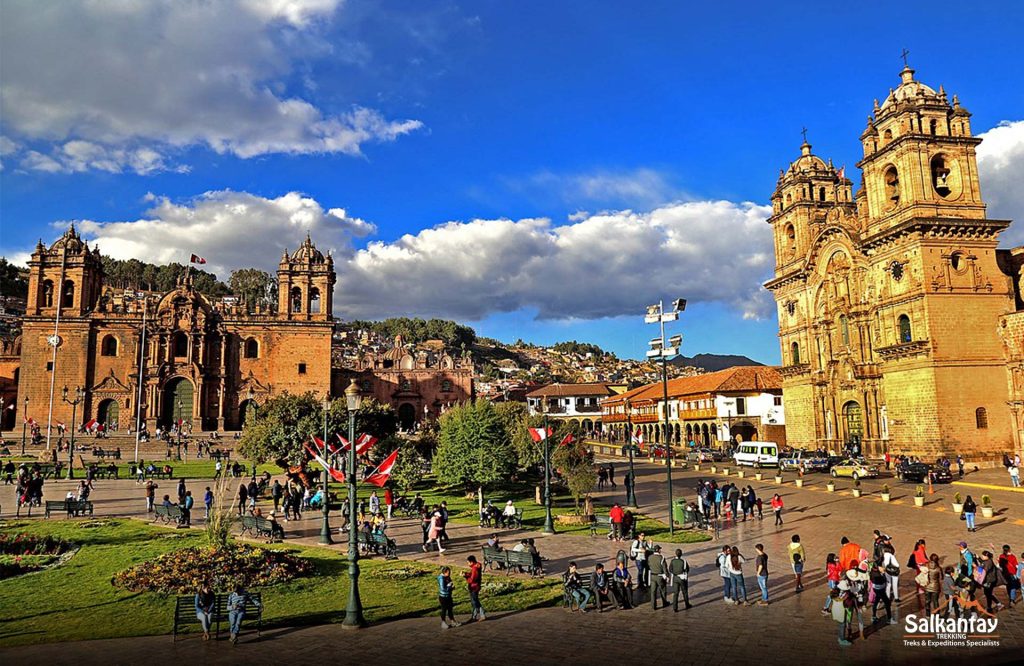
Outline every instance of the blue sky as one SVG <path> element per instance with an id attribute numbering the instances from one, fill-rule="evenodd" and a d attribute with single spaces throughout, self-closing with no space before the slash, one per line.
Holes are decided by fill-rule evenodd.
<path id="1" fill-rule="evenodd" d="M 572 338 L 595 342 L 623 356 L 640 356 L 651 333 L 640 316 L 647 302 L 684 295 L 691 303 L 678 328 L 685 334 L 684 353 L 739 353 L 778 363 L 774 308 L 760 285 L 773 269 L 765 208 L 780 168 L 796 157 L 804 125 L 816 153 L 854 170 L 866 115 L 897 81 L 904 46 L 920 80 L 958 95 L 986 140 L 981 183 L 993 217 L 1023 217 L 1017 165 L 1024 168 L 1024 102 L 1020 42 L 1021 10 L 1016 3 L 986 2 L 965 16 L 962 3 L 904 4 L 738 3 L 466 2 L 410 3 L 321 0 L 44 4 L 13 0 L 0 4 L 0 253 L 22 261 L 39 237 L 52 241 L 60 222 L 75 219 L 109 255 L 181 262 L 195 250 L 225 279 L 230 269 L 251 265 L 273 270 L 284 247 L 295 247 L 307 231 L 338 260 L 337 310 L 343 317 L 436 316 L 457 318 L 498 339 L 549 342 Z"/>

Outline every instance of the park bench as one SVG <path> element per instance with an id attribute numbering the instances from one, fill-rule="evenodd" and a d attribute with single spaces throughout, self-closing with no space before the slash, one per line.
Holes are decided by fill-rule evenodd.
<path id="1" fill-rule="evenodd" d="M 52 464 L 40 465 L 40 474 L 43 479 L 46 479 L 55 477 L 56 470 L 56 466 Z"/>
<path id="2" fill-rule="evenodd" d="M 230 451 L 212 451 L 210 454 L 210 458 L 216 461 L 225 461 L 230 459 Z"/>
<path id="3" fill-rule="evenodd" d="M 523 511 L 520 507 L 516 512 L 514 516 L 506 516 L 500 513 L 495 516 L 488 514 L 481 514 L 480 519 L 480 527 L 503 527 L 509 529 L 517 528 L 521 530 L 523 519 Z"/>
<path id="4" fill-rule="evenodd" d="M 72 515 L 77 516 L 87 514 L 93 516 L 93 503 L 87 500 L 45 500 L 44 517 L 49 518 L 51 512 L 63 512 L 70 516 Z"/>
<path id="5" fill-rule="evenodd" d="M 168 470 L 158 469 L 152 472 L 146 472 L 146 475 L 152 477 L 170 480 L 173 476 L 173 468 Z"/>
<path id="6" fill-rule="evenodd" d="M 589 591 L 591 595 L 590 602 L 594 603 L 596 608 L 597 603 L 597 593 L 593 589 L 593 581 L 594 575 L 592 572 L 588 573 L 577 572 L 581 582 L 581 587 Z M 564 577 L 562 589 L 563 597 L 563 603 L 567 608 L 571 608 L 575 601 L 564 584 Z"/>
<path id="7" fill-rule="evenodd" d="M 358 543 L 374 550 L 374 552 L 383 552 L 386 559 L 390 560 L 397 559 L 397 545 L 394 539 L 388 538 L 386 534 L 358 532 L 357 536 Z"/>
<path id="8" fill-rule="evenodd" d="M 484 566 L 503 568 L 506 570 L 506 574 L 510 574 L 514 570 L 523 570 L 533 575 L 537 575 L 539 572 L 534 564 L 533 557 L 528 551 L 496 550 L 488 546 L 483 546 L 483 552 Z"/>
<path id="9" fill-rule="evenodd" d="M 596 536 L 599 530 L 604 529 L 610 538 L 612 526 L 611 523 L 610 516 L 604 516 L 596 515 L 591 517 L 591 520 L 589 524 L 591 536 Z"/>
<path id="10" fill-rule="evenodd" d="M 241 521 L 241 534 L 248 532 L 259 537 L 264 537 L 273 540 L 273 523 L 268 519 L 261 516 L 243 515 Z"/>
<path id="11" fill-rule="evenodd" d="M 200 625 L 195 608 L 195 595 L 182 595 L 175 598 L 175 609 L 172 633 L 172 641 L 176 641 L 180 626 Z M 211 621 L 215 638 L 219 636 L 220 624 L 229 622 L 228 600 L 229 594 L 216 594 Z M 263 606 L 261 593 L 249 593 L 249 603 L 247 603 L 244 622 L 256 622 L 257 637 L 259 639 L 262 625 L 262 612 Z"/>
<path id="12" fill-rule="evenodd" d="M 160 520 L 166 524 L 173 522 L 176 523 L 180 523 L 182 516 L 181 508 L 177 505 L 165 506 L 161 504 L 154 507 L 154 521 Z"/>
<path id="13" fill-rule="evenodd" d="M 112 469 L 105 467 L 97 467 L 92 470 L 93 478 L 100 479 L 111 479 L 109 478 L 118 479 L 119 477 L 119 471 L 116 467 Z"/>

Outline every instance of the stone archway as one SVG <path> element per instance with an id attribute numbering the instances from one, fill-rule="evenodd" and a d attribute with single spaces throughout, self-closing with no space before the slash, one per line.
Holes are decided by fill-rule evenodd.
<path id="1" fill-rule="evenodd" d="M 730 430 L 736 441 L 737 442 L 742 442 L 753 441 L 757 439 L 758 435 L 756 427 L 748 421 L 740 421 L 732 424 Z"/>
<path id="2" fill-rule="evenodd" d="M 240 403 L 238 410 L 239 418 L 238 429 L 244 429 L 246 425 L 254 422 L 258 413 L 258 407 L 255 400 L 248 399 Z"/>
<path id="3" fill-rule="evenodd" d="M 842 408 L 843 420 L 845 431 L 846 440 L 848 441 L 855 435 L 859 437 L 863 436 L 863 416 L 861 407 L 859 403 L 851 400 L 845 403 Z"/>
<path id="4" fill-rule="evenodd" d="M 404 430 L 411 430 L 416 422 L 417 411 L 415 406 L 411 403 L 402 403 L 398 409 L 398 419 L 400 428 Z"/>
<path id="5" fill-rule="evenodd" d="M 119 411 L 119 405 L 117 399 L 105 399 L 99 403 L 97 411 L 97 421 L 105 426 L 109 428 L 118 427 Z"/>
<path id="6" fill-rule="evenodd" d="M 161 424 L 166 427 L 170 427 L 179 420 L 186 424 L 190 423 L 193 416 L 194 387 L 191 381 L 183 377 L 174 377 L 164 385 L 161 416 Z"/>

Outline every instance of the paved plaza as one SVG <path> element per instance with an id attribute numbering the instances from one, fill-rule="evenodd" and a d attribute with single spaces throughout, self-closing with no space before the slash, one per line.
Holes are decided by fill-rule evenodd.
<path id="1" fill-rule="evenodd" d="M 929 552 L 939 552 L 944 564 L 954 561 L 958 540 L 965 539 L 975 552 L 1009 543 L 1018 554 L 1024 547 L 1024 493 L 1012 492 L 995 470 L 969 474 L 964 484 L 937 486 L 922 508 L 913 506 L 914 485 L 885 480 L 893 487 L 893 502 L 886 504 L 877 496 L 882 480 L 864 481 L 865 497 L 852 498 L 849 480 L 839 480 L 837 493 L 825 492 L 825 475 L 808 475 L 804 488 L 795 488 L 790 474 L 782 487 L 769 480 L 728 478 L 752 487 L 765 500 L 778 491 L 785 502 L 784 525 L 775 527 L 771 518 L 724 525 L 716 540 L 682 546 L 691 567 L 691 610 L 674 614 L 669 610 L 652 611 L 647 603 L 633 610 L 583 615 L 553 608 L 490 615 L 488 621 L 441 632 L 436 617 L 405 619 L 350 633 L 335 625 L 267 630 L 258 644 L 246 635 L 235 649 L 223 641 L 212 644 L 189 638 L 173 644 L 169 636 L 161 636 L 10 648 L 0 652 L 11 663 L 54 663 L 73 655 L 76 663 L 173 662 L 216 662 L 287 659 L 291 663 L 309 663 L 340 658 L 386 659 L 387 663 L 588 663 L 642 657 L 645 662 L 696 661 L 703 663 L 945 663 L 966 658 L 995 663 L 1012 662 L 1024 644 L 1024 624 L 1020 608 L 998 614 L 1000 647 L 934 649 L 904 646 L 903 625 L 883 626 L 845 649 L 836 644 L 836 624 L 819 613 L 825 596 L 823 563 L 828 552 L 837 552 L 842 535 L 870 549 L 872 529 L 879 529 L 891 535 L 902 563 L 917 538 L 926 538 Z M 735 607 L 723 604 L 714 556 L 724 544 L 736 545 L 750 559 L 756 543 L 764 543 L 770 558 L 770 606 Z M 558 575 L 572 559 L 589 571 L 596 561 L 611 562 L 622 544 L 578 534 L 547 536 L 526 531 L 505 533 L 506 542 L 521 535 L 536 538 L 549 576 Z M 396 518 L 388 532 L 398 541 L 400 558 L 462 566 L 468 553 L 476 553 L 490 531 L 461 523 L 451 525 L 452 543 L 444 555 L 421 553 L 419 521 Z M 96 514 L 144 517 L 143 490 L 132 481 L 96 481 Z M 638 462 L 638 502 L 649 515 L 663 519 L 667 514 L 665 467 Z M 990 520 L 979 519 L 979 531 L 968 534 L 949 506 L 954 492 L 991 495 L 998 515 Z M 808 556 L 804 593 L 796 594 L 784 551 L 793 533 L 800 535 Z M 319 513 L 307 512 L 304 521 L 285 523 L 289 541 L 315 545 L 319 532 Z M 674 495 L 692 498 L 697 477 L 724 479 L 723 475 L 675 469 Z M 900 617 L 917 610 L 909 576 L 902 577 Z M 67 482 L 50 482 L 45 490 L 50 497 L 63 496 Z M 608 491 L 596 493 L 599 504 L 606 506 L 622 497 Z M 755 599 L 757 586 L 752 574 L 747 576 L 748 595 Z M 338 589 L 338 607 L 344 606 L 346 590 Z M 195 490 L 209 483 L 199 480 L 188 483 Z M 332 547 L 343 556 L 344 542 Z M 373 595 L 364 589 L 364 602 Z M 615 461 L 620 472 L 626 463 Z"/>

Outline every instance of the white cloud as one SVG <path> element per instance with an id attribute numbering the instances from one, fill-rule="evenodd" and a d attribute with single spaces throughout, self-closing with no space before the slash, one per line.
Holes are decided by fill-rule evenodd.
<path id="1" fill-rule="evenodd" d="M 339 9 L 340 0 L 218 0 L 200 3 L 165 0 L 130 2 L 67 1 L 44 6 L 29 0 L 0 2 L 0 55 L 5 65 L 0 91 L 0 113 L 6 133 L 32 148 L 23 158 L 24 168 L 68 172 L 90 169 L 146 173 L 168 168 L 168 155 L 195 145 L 244 158 L 271 153 L 340 153 L 359 156 L 365 142 L 393 140 L 422 126 L 418 120 L 388 120 L 379 111 L 355 105 L 331 112 L 288 91 L 291 78 L 301 79 L 300 65 L 308 58 L 349 50 L 348 44 L 335 44 L 325 38 L 324 29 Z"/>
<path id="2" fill-rule="evenodd" d="M 594 204 L 599 206 L 622 207 L 632 207 L 648 209 L 666 202 L 683 198 L 681 190 L 673 184 L 667 174 L 650 168 L 639 168 L 630 170 L 598 170 L 580 173 L 558 173 L 547 170 L 541 171 L 524 178 L 508 178 L 503 181 L 510 190 L 540 202 L 555 201 L 574 206 Z"/>
<path id="3" fill-rule="evenodd" d="M 193 251 L 209 260 L 208 268 L 224 280 L 232 269 L 253 266 L 274 271 L 285 246 L 294 251 L 308 231 L 321 251 L 351 252 L 350 238 L 376 232 L 373 224 L 350 216 L 341 208 L 326 210 L 315 200 L 296 192 L 270 199 L 243 192 L 216 191 L 206 193 L 187 203 L 175 203 L 166 198 L 150 195 L 145 198 L 152 206 L 140 220 L 103 223 L 89 220 L 77 222 L 84 236 L 99 246 L 103 254 L 120 259 L 136 258 L 154 263 L 185 262 Z M 67 222 L 61 222 L 54 226 L 66 227 Z"/>
<path id="4" fill-rule="evenodd" d="M 978 136 L 984 140 L 977 148 L 978 166 L 982 187 L 982 195 L 988 206 L 988 216 L 997 219 L 1010 219 L 1014 222 L 1003 235 L 1001 245 L 1008 247 L 1024 244 L 1024 190 L 1021 186 L 1024 169 L 1024 120 L 1004 122 Z"/>
<path id="5" fill-rule="evenodd" d="M 555 319 L 571 318 L 588 319 L 627 314 L 660 297 L 682 296 L 694 301 L 719 301 L 733 306 L 750 318 L 770 314 L 770 299 L 759 284 L 770 275 L 773 265 L 770 230 L 765 221 L 771 209 L 750 203 L 707 201 L 667 205 L 646 213 L 626 211 L 597 214 L 557 227 L 547 219 L 453 221 L 388 243 L 376 242 L 339 263 L 337 312 L 344 317 L 380 317 L 394 315 L 446 316 L 473 321 L 492 313 L 537 308 L 540 318 Z"/>

